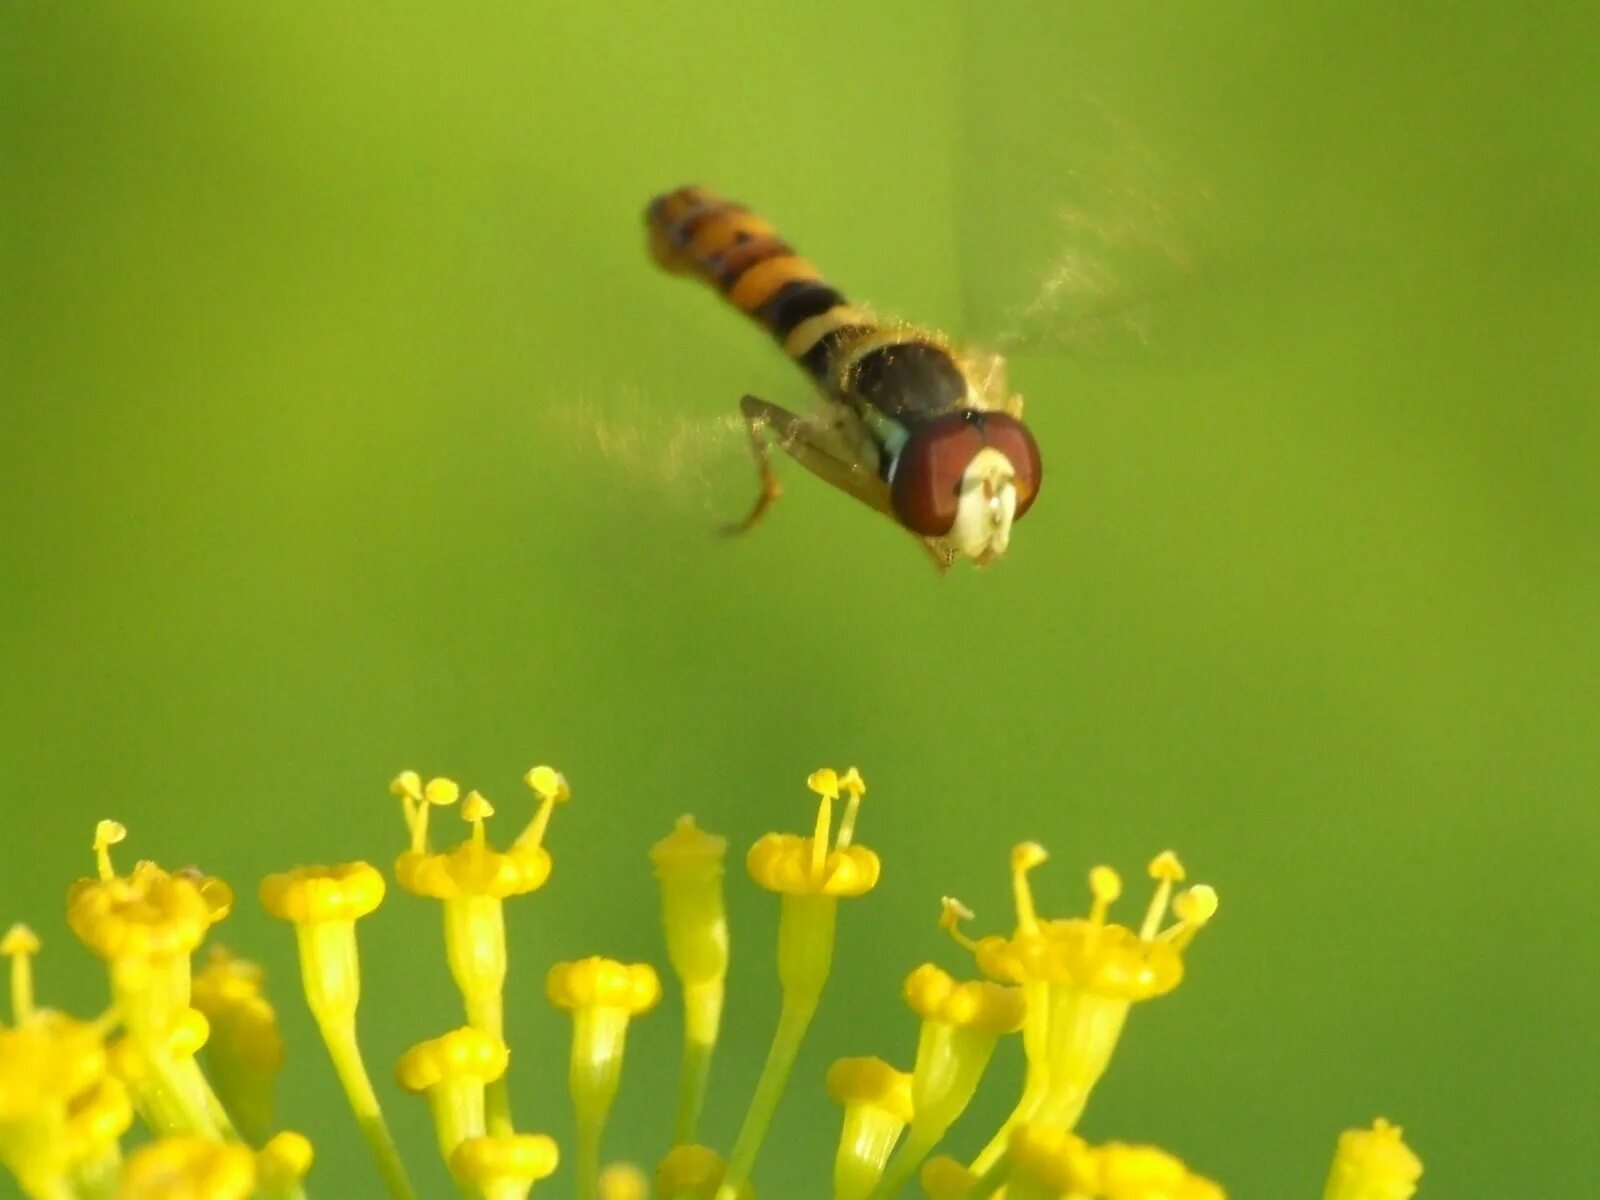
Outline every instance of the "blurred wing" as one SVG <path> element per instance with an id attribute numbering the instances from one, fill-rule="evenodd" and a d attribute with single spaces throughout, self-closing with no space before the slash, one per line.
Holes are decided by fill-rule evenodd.
<path id="1" fill-rule="evenodd" d="M 626 389 L 611 389 L 600 399 L 585 394 L 548 403 L 538 410 L 539 421 L 551 442 L 602 462 L 619 485 L 642 490 L 669 507 L 711 513 L 727 505 L 731 479 L 746 483 L 749 470 L 744 422 L 736 409 L 720 417 L 688 418 L 674 399 Z"/>
<path id="2" fill-rule="evenodd" d="M 978 13 L 969 7 L 961 101 L 956 203 L 965 334 L 1009 355 L 1143 346 L 1163 308 L 1197 289 L 1210 207 L 1208 188 L 1184 177 L 1171 159 L 1107 106 L 1074 82 L 1068 34 L 1009 19 L 1003 7 Z"/>

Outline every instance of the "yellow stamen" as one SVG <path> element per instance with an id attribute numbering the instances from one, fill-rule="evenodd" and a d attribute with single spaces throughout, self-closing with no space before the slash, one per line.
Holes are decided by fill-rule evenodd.
<path id="1" fill-rule="evenodd" d="M 11 959 L 11 1007 L 13 1024 L 22 1025 L 29 1021 L 34 1014 L 34 996 L 32 958 L 40 950 L 40 941 L 28 927 L 19 923 L 12 926 L 0 941 L 0 955 Z"/>
<path id="2" fill-rule="evenodd" d="M 1025 842 L 1015 847 L 1011 854 L 1011 867 L 1014 898 L 1017 916 L 1017 929 L 1020 934 L 1031 934 L 1037 932 L 1038 924 L 1028 873 L 1048 859 L 1048 852 L 1037 842 Z"/>
<path id="3" fill-rule="evenodd" d="M 1089 916 L 1091 924 L 1104 925 L 1110 906 L 1120 897 L 1122 890 L 1122 880 L 1114 869 L 1105 865 L 1099 865 L 1091 869 L 1089 876 L 1089 883 L 1093 899 Z"/>
<path id="4" fill-rule="evenodd" d="M 1185 871 L 1175 853 L 1169 850 L 1158 854 L 1151 862 L 1148 869 L 1149 875 L 1159 883 L 1152 898 L 1139 934 L 1142 940 L 1149 941 L 1155 937 L 1165 916 L 1174 884 L 1185 879 Z"/>
<path id="5" fill-rule="evenodd" d="M 941 898 L 941 913 L 939 921 L 939 928 L 948 933 L 957 944 L 970 952 L 976 949 L 977 943 L 959 929 L 960 922 L 975 919 L 975 913 L 955 897 L 945 896 Z"/>
<path id="6" fill-rule="evenodd" d="M 1179 922 L 1161 935 L 1161 939 L 1180 949 L 1186 948 L 1192 941 L 1195 935 L 1216 913 L 1219 901 L 1215 890 L 1207 885 L 1196 885 L 1179 894 L 1173 901 L 1173 911 Z"/>
<path id="7" fill-rule="evenodd" d="M 475 790 L 469 793 L 463 802 L 460 817 L 473 825 L 472 836 L 474 844 L 480 848 L 485 845 L 485 836 L 484 821 L 494 814 L 494 809 L 490 802 Z"/>
<path id="8" fill-rule="evenodd" d="M 807 787 L 820 797 L 811 848 L 811 876 L 819 880 L 823 875 L 825 862 L 830 848 L 829 844 L 832 804 L 839 796 L 839 782 L 836 772 L 830 768 L 822 768 L 808 776 Z"/>
<path id="9" fill-rule="evenodd" d="M 102 880 L 108 880 L 114 877 L 115 872 L 110 860 L 109 847 L 123 841 L 127 835 L 127 828 L 119 822 L 109 819 L 103 819 L 97 823 L 93 849 L 96 855 L 98 877 Z"/>
<path id="10" fill-rule="evenodd" d="M 529 824 L 515 840 L 514 846 L 540 846 L 555 806 L 568 800 L 571 794 L 567 779 L 552 767 L 541 765 L 530 769 L 523 779 L 539 799 L 539 805 Z"/>
<path id="11" fill-rule="evenodd" d="M 851 844 L 861 798 L 867 791 L 865 783 L 857 768 L 852 765 L 839 780 L 839 788 L 849 794 L 846 810 L 840 822 L 836 837 L 836 847 L 845 848 Z"/>
<path id="12" fill-rule="evenodd" d="M 424 795 L 422 782 L 418 772 L 407 770 L 401 772 L 390 784 L 389 792 L 401 800 L 404 818 L 411 838 L 413 850 L 420 852 L 425 848 L 427 827 L 426 812 L 427 805 Z"/>

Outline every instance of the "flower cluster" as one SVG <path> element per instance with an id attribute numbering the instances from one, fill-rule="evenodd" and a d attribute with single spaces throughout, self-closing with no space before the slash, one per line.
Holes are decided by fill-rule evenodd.
<path id="1" fill-rule="evenodd" d="M 400 890 L 441 904 L 446 962 L 461 997 L 460 1021 L 406 1051 L 393 1070 L 397 1086 L 428 1104 L 442 1160 L 463 1198 L 518 1200 L 547 1178 L 584 1200 L 748 1200 L 760 1152 L 832 970 L 840 902 L 867 896 L 879 881 L 880 858 L 854 838 L 866 785 L 858 771 L 817 770 L 807 781 L 819 804 L 810 834 L 768 833 L 745 859 L 752 880 L 779 897 L 777 973 L 782 997 L 771 1046 L 737 1135 L 725 1155 L 697 1139 L 722 1017 L 729 949 L 723 883 L 726 842 L 685 818 L 649 851 L 661 891 L 665 947 L 682 1012 L 683 1053 L 668 1147 L 649 1176 L 626 1161 L 607 1162 L 604 1131 L 621 1082 L 630 1025 L 662 1002 L 663 982 L 653 966 L 595 956 L 550 967 L 544 989 L 551 1005 L 571 1018 L 569 1088 L 577 1125 L 572 1146 L 516 1126 L 507 1079 L 513 1058 L 504 1036 L 505 901 L 541 890 L 552 874 L 545 838 L 555 809 L 571 797 L 563 775 L 537 766 L 524 779 L 534 798 L 530 819 L 503 850 L 489 839 L 490 801 L 450 780 L 404 772 L 392 782 L 409 834 L 391 874 Z M 1038 912 L 1029 878 L 1047 859 L 1042 846 L 1023 842 L 1010 855 L 1015 928 L 974 939 L 961 928 L 973 914 L 946 897 L 939 924 L 972 960 L 977 977 L 963 979 L 928 961 L 907 974 L 902 994 L 917 1023 L 916 1052 L 907 1070 L 878 1057 L 839 1058 L 822 1081 L 842 1115 L 831 1185 L 835 1200 L 890 1200 L 915 1180 L 931 1200 L 1221 1200 L 1223 1189 L 1155 1146 L 1086 1143 L 1074 1130 L 1135 1006 L 1178 988 L 1192 942 L 1218 909 L 1213 889 L 1188 885 L 1178 856 L 1163 851 L 1148 864 L 1153 893 L 1137 927 L 1112 920 L 1123 882 L 1107 865 L 1089 870 L 1087 915 L 1051 917 Z M 313 1147 L 304 1135 L 275 1127 L 274 1082 L 285 1052 L 260 968 L 215 946 L 197 972 L 195 953 L 235 903 L 227 884 L 193 870 L 169 871 L 147 861 L 120 875 L 110 853 L 127 831 L 104 820 L 95 835 L 96 873 L 68 891 L 69 926 L 107 968 L 111 1002 L 104 1014 L 84 1020 L 35 1005 L 32 968 L 39 941 L 20 925 L 0 939 L 10 966 L 11 1021 L 0 1023 L 0 1159 L 34 1200 L 304 1200 Z M 361 980 L 356 924 L 384 903 L 389 883 L 372 863 L 298 867 L 263 880 L 258 896 L 266 911 L 294 928 L 304 995 L 386 1194 L 397 1200 L 416 1195 L 360 1048 L 357 1025 Z M 1324 1200 L 1407 1200 L 1422 1169 L 1395 1127 L 1383 1121 L 1340 1137 Z M 1016 1040 L 1027 1064 L 1023 1086 L 1010 1115 L 968 1162 L 937 1153 L 976 1093 L 1001 1043 Z M 446 850 L 432 845 L 432 811 L 453 807 L 469 829 Z M 148 1137 L 125 1157 L 123 1142 L 137 1119 Z"/>

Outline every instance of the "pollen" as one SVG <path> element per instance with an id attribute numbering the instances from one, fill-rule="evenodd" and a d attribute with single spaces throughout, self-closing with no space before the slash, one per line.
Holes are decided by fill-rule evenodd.
<path id="1" fill-rule="evenodd" d="M 654 1173 L 655 1190 L 659 1200 L 713 1200 L 724 1177 L 725 1162 L 715 1150 L 700 1144 L 684 1144 L 673 1147 L 659 1162 Z M 749 1200 L 750 1193 L 747 1187 L 741 1194 L 742 1200 Z"/>
<path id="2" fill-rule="evenodd" d="M 458 1082 L 488 1082 L 503 1076 L 508 1065 L 509 1053 L 504 1043 L 471 1027 L 461 1027 L 442 1036 L 415 1045 L 402 1056 L 396 1068 L 396 1080 L 408 1092 L 421 1093 L 445 1083 Z"/>
<path id="3" fill-rule="evenodd" d="M 901 1124 L 909 1123 L 913 1114 L 910 1074 L 898 1070 L 880 1058 L 872 1057 L 840 1058 L 830 1066 L 826 1075 L 826 1086 L 831 1099 L 843 1106 L 862 1106 L 880 1110 Z"/>
<path id="4" fill-rule="evenodd" d="M 262 991 L 263 972 L 259 965 L 233 956 L 219 946 L 212 948 L 210 962 L 195 976 L 191 1001 L 215 1028 L 220 1026 L 229 1029 L 231 1052 L 243 1063 L 257 1070 L 275 1071 L 282 1065 L 284 1052 L 275 1010 Z"/>
<path id="5" fill-rule="evenodd" d="M 314 1149 L 309 1139 L 296 1131 L 282 1131 L 271 1137 L 256 1155 L 258 1181 L 263 1190 L 273 1193 L 290 1193 L 308 1174 L 314 1159 Z"/>
<path id="6" fill-rule="evenodd" d="M 450 1168 L 456 1179 L 483 1189 L 493 1196 L 492 1186 L 509 1182 L 533 1183 L 553 1175 L 560 1161 L 558 1146 L 552 1138 L 541 1134 L 512 1134 L 499 1136 L 475 1136 L 462 1141 L 451 1156 Z"/>
<path id="7" fill-rule="evenodd" d="M 304 866 L 265 877 L 260 888 L 260 902 L 271 916 L 297 924 L 315 924 L 327 921 L 351 921 L 370 915 L 382 903 L 386 888 L 383 876 L 370 864 L 358 861 L 334 866 Z"/>
<path id="8" fill-rule="evenodd" d="M 1172 1154 L 1153 1146 L 1108 1143 L 1092 1149 L 1099 1187 L 1096 1193 L 1115 1200 L 1225 1200 L 1224 1190 L 1215 1182 L 1191 1172 L 1183 1162 Z"/>
<path id="9" fill-rule="evenodd" d="M 629 1162 L 617 1162 L 607 1166 L 598 1174 L 597 1193 L 598 1200 L 649 1200 L 651 1182 L 639 1168 Z"/>
<path id="10" fill-rule="evenodd" d="M 1021 1028 L 1026 1012 L 1026 1001 L 1022 990 L 986 981 L 959 982 L 934 964 L 926 963 L 912 971 L 903 985 L 903 995 L 909 1007 L 922 1019 L 998 1035 L 1015 1032 Z"/>
<path id="11" fill-rule="evenodd" d="M 939 1156 L 928 1160 L 921 1170 L 919 1180 L 923 1191 L 930 1200 L 964 1200 L 977 1180 L 977 1176 L 965 1166 L 956 1160 L 947 1156 Z"/>
<path id="12" fill-rule="evenodd" d="M 256 1182 L 255 1160 L 250 1151 L 240 1143 L 223 1143 L 192 1135 L 164 1137 L 145 1146 L 130 1157 L 123 1173 L 119 1200 L 243 1200 L 252 1193 Z"/>
<path id="13" fill-rule="evenodd" d="M 1022 1122 L 1011 1132 L 1008 1145 L 1012 1176 L 1020 1182 L 1031 1184 L 1044 1195 L 1095 1196 L 1100 1194 L 1096 1186 L 1097 1169 L 1092 1152 L 1082 1139 L 1060 1128 L 1036 1122 Z"/>
<path id="14" fill-rule="evenodd" d="M 62 1103 L 87 1089 L 107 1072 L 102 1023 L 86 1023 L 52 1010 L 39 1010 L 17 1027 L 0 1028 L 0 1124 L 22 1120 L 50 1105 Z"/>
<path id="15" fill-rule="evenodd" d="M 573 1011 L 583 1008 L 605 1008 L 622 1010 L 632 1015 L 639 1015 L 652 1009 L 661 999 L 661 987 L 655 970 L 647 964 L 628 964 L 595 956 L 573 962 L 559 963 L 551 968 L 547 977 L 547 995 L 551 1003 L 564 1010 Z"/>
<path id="16" fill-rule="evenodd" d="M 1324 1200 L 1406 1200 L 1414 1194 L 1423 1169 L 1422 1162 L 1403 1139 L 1403 1129 L 1379 1117 L 1370 1129 L 1352 1129 L 1340 1134 Z"/>

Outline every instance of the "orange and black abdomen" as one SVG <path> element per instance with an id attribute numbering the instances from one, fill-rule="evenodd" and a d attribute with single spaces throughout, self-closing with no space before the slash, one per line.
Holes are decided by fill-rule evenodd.
<path id="1" fill-rule="evenodd" d="M 705 189 L 690 186 L 659 196 L 647 207 L 646 218 L 652 252 L 663 268 L 695 275 L 718 289 L 730 302 L 765 327 L 792 357 L 818 380 L 827 377 L 831 352 L 843 339 L 863 333 L 865 318 L 763 219 L 740 205 Z"/>

